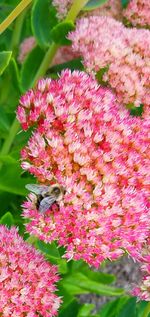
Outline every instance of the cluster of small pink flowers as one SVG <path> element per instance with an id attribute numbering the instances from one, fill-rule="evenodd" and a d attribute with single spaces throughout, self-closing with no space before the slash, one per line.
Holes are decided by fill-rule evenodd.
<path id="1" fill-rule="evenodd" d="M 134 26 L 146 27 L 150 27 L 150 1 L 146 0 L 130 0 L 126 9 L 123 10 L 123 16 Z"/>
<path id="2" fill-rule="evenodd" d="M 34 37 L 33 36 L 26 38 L 21 44 L 19 49 L 19 53 L 18 60 L 21 64 L 23 63 L 27 56 L 32 50 L 36 45 L 36 41 Z"/>
<path id="3" fill-rule="evenodd" d="M 49 317 L 56 316 L 61 301 L 59 297 L 53 293 L 56 291 L 55 283 L 59 280 L 56 267 L 45 261 L 44 257 L 32 246 L 25 242 L 19 235 L 15 227 L 12 227 L 10 230 L 1 224 L 0 229 L 0 316 L 5 317 L 39 317 L 37 316 Z"/>
<path id="4" fill-rule="evenodd" d="M 63 20 L 66 17 L 69 10 L 70 9 L 73 2 L 73 0 L 53 0 L 52 3 L 55 8 L 56 6 L 57 12 L 57 16 L 59 20 Z"/>
<path id="5" fill-rule="evenodd" d="M 141 104 L 150 105 L 150 30 L 132 28 L 131 29 L 124 27 L 122 23 L 111 18 L 107 17 L 90 17 L 80 19 L 77 23 L 76 30 L 69 35 L 69 37 L 73 43 L 73 50 L 83 56 L 83 62 L 88 72 L 97 72 L 101 69 L 105 69 L 105 72 L 103 76 L 103 81 L 115 90 L 119 102 L 129 105 L 139 106 Z"/>
<path id="6" fill-rule="evenodd" d="M 46 242 L 58 239 L 59 245 L 66 246 L 66 258 L 83 259 L 91 265 L 98 266 L 105 259 L 115 260 L 127 250 L 132 256 L 136 257 L 148 235 L 150 214 L 148 210 L 149 204 L 148 196 L 149 192 L 149 158 L 148 121 L 143 121 L 139 118 L 131 117 L 126 109 L 118 105 L 112 92 L 107 88 L 100 87 L 94 79 L 84 72 L 73 71 L 72 75 L 68 69 L 61 74 L 59 80 L 43 79 L 39 81 L 35 90 L 31 90 L 21 97 L 17 115 L 25 131 L 34 124 L 34 131 L 26 146 L 22 151 L 22 168 L 35 175 L 40 182 L 49 185 L 53 183 L 58 183 L 66 189 L 66 193 L 59 205 L 54 204 L 51 209 L 42 214 L 36 209 L 36 198 L 35 194 L 29 194 L 28 200 L 24 204 L 23 216 L 31 220 L 26 226 L 27 231 L 37 236 Z"/>
<path id="7" fill-rule="evenodd" d="M 122 10 L 121 1 L 119 0 L 108 0 L 107 3 L 106 3 L 102 5 L 98 8 L 94 10 L 88 11 L 84 13 L 84 11 L 80 14 L 85 15 L 83 14 L 91 16 L 99 15 L 101 16 L 101 15 L 114 17 L 115 19 L 120 20 L 122 16 Z M 56 7 L 57 11 L 57 16 L 59 20 L 61 20 L 65 18 L 73 3 L 73 0 L 53 0 L 53 5 Z"/>
<path id="8" fill-rule="evenodd" d="M 138 286 L 134 288 L 133 292 L 133 295 L 139 297 L 141 300 L 150 301 L 150 239 L 147 239 L 146 243 L 144 244 L 141 256 L 139 257 L 139 261 L 142 274 L 142 280 L 138 282 Z"/>

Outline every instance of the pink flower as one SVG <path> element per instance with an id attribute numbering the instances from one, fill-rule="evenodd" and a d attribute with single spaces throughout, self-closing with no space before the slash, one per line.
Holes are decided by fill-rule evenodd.
<path id="1" fill-rule="evenodd" d="M 130 0 L 126 9 L 123 10 L 123 16 L 134 26 L 146 27 L 150 27 L 150 1 L 144 0 Z"/>
<path id="2" fill-rule="evenodd" d="M 19 235 L 16 228 L 12 227 L 10 230 L 1 224 L 0 229 L 0 315 L 3 317 L 34 317 L 38 316 L 49 317 L 56 316 L 61 300 L 54 293 L 56 290 L 55 283 L 59 280 L 56 267 L 45 261 L 44 257 L 32 246 L 25 242 Z"/>
<path id="3" fill-rule="evenodd" d="M 150 58 L 150 31 L 142 29 L 140 30 L 135 28 L 131 29 L 124 27 L 122 23 L 108 17 L 94 17 L 84 18 L 78 20 L 76 30 L 69 35 L 69 37 L 73 42 L 73 50 L 83 56 L 83 62 L 88 72 L 94 72 L 95 73 L 102 69 L 104 70 L 104 75 L 102 75 L 102 80 L 116 91 L 118 101 L 127 105 L 139 106 L 141 104 L 150 105 Z"/>
<path id="4" fill-rule="evenodd" d="M 50 210 L 43 214 L 38 212 L 36 205 L 36 196 L 32 193 L 24 204 L 23 216 L 31 219 L 26 227 L 28 231 L 48 243 L 57 238 L 59 244 L 66 247 L 66 258 L 83 259 L 91 265 L 97 266 L 105 259 L 115 260 L 127 250 L 131 255 L 136 257 L 140 252 L 142 245 L 149 233 L 149 177 L 150 173 L 149 166 L 149 142 L 148 138 L 149 122 L 139 118 L 131 117 L 126 109 L 117 104 L 115 97 L 109 89 L 100 87 L 95 80 L 85 73 L 76 71 L 72 73 L 66 69 L 58 80 L 42 79 L 38 82 L 36 89 L 26 93 L 21 99 L 18 111 L 18 117 L 24 129 L 34 125 L 34 131 L 26 147 L 22 150 L 23 167 L 36 176 L 40 182 L 47 184 L 58 183 L 66 189 L 66 193 L 59 206 L 54 204 Z M 22 108 L 25 112 L 25 116 L 22 121 Z"/>
<path id="5" fill-rule="evenodd" d="M 32 50 L 36 45 L 36 41 L 34 37 L 32 36 L 30 37 L 29 37 L 23 40 L 23 41 L 20 46 L 19 51 L 18 61 L 22 64 L 26 58 L 27 56 Z"/>

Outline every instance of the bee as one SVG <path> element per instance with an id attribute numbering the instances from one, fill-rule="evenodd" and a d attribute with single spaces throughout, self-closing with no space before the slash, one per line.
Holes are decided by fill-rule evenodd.
<path id="1" fill-rule="evenodd" d="M 66 192 L 64 188 L 58 184 L 54 184 L 50 186 L 43 185 L 29 184 L 28 184 L 24 187 L 30 191 L 36 194 L 37 195 L 36 208 L 37 208 L 39 212 L 44 213 L 55 203 L 59 203 L 62 200 L 65 193 Z"/>

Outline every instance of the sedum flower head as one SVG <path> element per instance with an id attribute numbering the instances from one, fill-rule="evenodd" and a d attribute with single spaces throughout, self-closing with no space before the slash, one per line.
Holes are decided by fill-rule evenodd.
<path id="1" fill-rule="evenodd" d="M 131 29 L 124 27 L 122 23 L 115 20 L 109 17 L 96 17 L 81 18 L 77 23 L 76 30 L 70 34 L 69 38 L 73 41 L 73 49 L 83 57 L 84 64 L 88 72 L 97 72 L 102 69 L 105 73 L 101 76 L 103 81 L 116 91 L 118 101 L 126 105 L 130 105 L 138 106 L 142 104 L 150 105 L 150 30 L 138 29 L 135 28 Z"/>
<path id="2" fill-rule="evenodd" d="M 40 80 L 35 90 L 31 90 L 21 97 L 18 109 L 18 118 L 25 130 L 34 124 L 34 131 L 26 146 L 22 151 L 22 167 L 37 177 L 40 182 L 47 184 L 58 183 L 66 189 L 66 193 L 59 206 L 54 204 L 51 209 L 44 214 L 39 213 L 36 207 L 36 197 L 33 193 L 28 196 L 28 201 L 24 203 L 24 218 L 30 218 L 30 223 L 27 224 L 27 230 L 47 242 L 58 239 L 59 245 L 66 246 L 66 258 L 83 259 L 91 265 L 97 266 L 106 258 L 113 260 L 117 258 L 127 250 L 132 255 L 136 256 L 147 236 L 149 227 L 148 194 L 149 190 L 148 183 L 149 172 L 148 127 L 148 122 L 130 116 L 127 110 L 117 104 L 115 97 L 110 90 L 99 86 L 95 80 L 85 73 L 76 71 L 72 73 L 66 69 L 58 80 L 44 79 Z"/>
<path id="3" fill-rule="evenodd" d="M 133 26 L 144 27 L 150 27 L 150 1 L 144 0 L 130 0 L 126 9 L 123 10 L 123 15 Z"/>
<path id="4" fill-rule="evenodd" d="M 25 242 L 23 240 L 19 235 L 16 228 L 12 227 L 10 230 L 1 224 L 0 229 L 0 316 L 5 317 L 34 317 L 38 316 L 49 317 L 56 316 L 60 303 L 60 298 L 53 293 L 56 291 L 55 283 L 59 280 L 56 267 L 45 261 L 44 257 L 32 246 Z"/>

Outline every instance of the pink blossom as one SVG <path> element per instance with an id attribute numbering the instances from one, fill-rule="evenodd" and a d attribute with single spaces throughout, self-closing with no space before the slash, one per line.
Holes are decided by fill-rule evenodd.
<path id="1" fill-rule="evenodd" d="M 141 104 L 150 105 L 150 58 L 150 30 L 138 29 L 135 28 L 131 29 L 124 27 L 122 23 L 108 17 L 96 17 L 81 18 L 77 23 L 76 30 L 69 35 L 69 37 L 73 42 L 73 50 L 83 56 L 83 62 L 88 72 L 94 72 L 95 73 L 102 69 L 106 71 L 102 77 L 103 81 L 112 88 L 116 92 L 118 101 L 127 105 L 133 106 L 138 106 Z"/>
<path id="2" fill-rule="evenodd" d="M 36 41 L 34 37 L 32 36 L 25 38 L 21 44 L 19 49 L 19 53 L 18 60 L 21 64 L 23 63 L 27 56 L 32 50 L 36 45 Z"/>
<path id="3" fill-rule="evenodd" d="M 19 235 L 16 228 L 12 227 L 10 230 L 1 224 L 0 229 L 0 315 L 3 317 L 34 317 L 38 316 L 49 317 L 56 316 L 61 300 L 54 293 L 56 290 L 55 283 L 59 280 L 56 267 L 45 261 L 44 257 L 32 246 L 25 242 Z"/>
<path id="4" fill-rule="evenodd" d="M 47 184 L 58 183 L 66 189 L 66 193 L 59 205 L 54 204 L 50 210 L 43 214 L 38 212 L 36 205 L 36 196 L 32 193 L 24 204 L 23 216 L 31 221 L 26 225 L 27 231 L 47 242 L 57 239 L 59 244 L 66 247 L 66 258 L 83 259 L 91 265 L 97 266 L 105 259 L 115 260 L 127 250 L 135 258 L 140 252 L 142 245 L 149 233 L 149 177 L 150 173 L 149 166 L 150 153 L 148 135 L 150 121 L 139 118 L 131 117 L 126 109 L 117 104 L 115 97 L 110 90 L 99 86 L 95 80 L 85 73 L 76 71 L 72 73 L 67 70 L 62 72 L 58 80 L 41 79 L 34 90 L 27 93 L 21 98 L 17 116 L 25 130 L 34 124 L 34 131 L 28 142 L 27 146 L 22 150 L 22 167 L 37 177 L 39 182 Z M 24 109 L 26 119 L 22 118 L 22 109 Z M 26 106 L 29 102 L 30 95 L 30 107 Z"/>
<path id="5" fill-rule="evenodd" d="M 123 15 L 133 26 L 144 27 L 150 27 L 150 1 L 146 0 L 130 0 L 126 9 L 123 10 Z"/>

